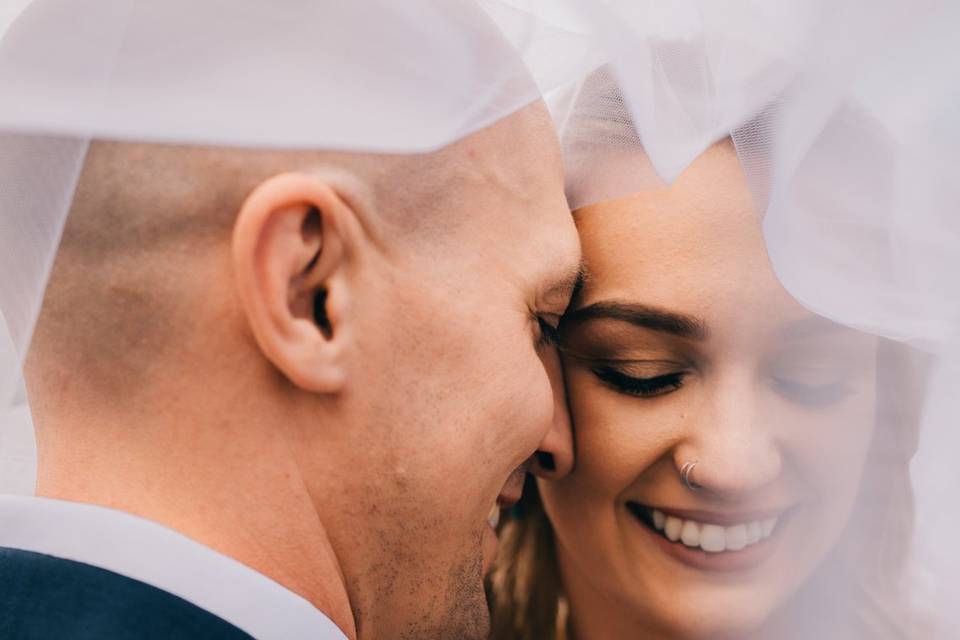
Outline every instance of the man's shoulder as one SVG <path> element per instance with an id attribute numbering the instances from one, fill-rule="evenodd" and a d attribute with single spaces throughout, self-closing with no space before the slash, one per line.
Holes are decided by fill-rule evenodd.
<path id="1" fill-rule="evenodd" d="M 344 635 L 325 614 L 300 595 L 242 563 L 157 522 L 103 506 L 44 498 L 0 496 L 0 548 L 33 553 L 29 555 L 8 551 L 0 564 L 0 639 L 43 637 L 129 637 L 136 638 L 209 637 L 216 638 L 253 637 L 274 640 L 297 638 L 324 638 L 344 640 Z M 69 633 L 13 635 L 6 630 L 20 620 L 30 620 L 31 625 L 83 622 L 85 636 L 71 628 Z M 98 623 L 134 625 L 115 633 L 85 632 Z M 32 620 L 49 614 L 52 620 Z M 12 623 L 9 611 L 17 614 Z"/>
<path id="2" fill-rule="evenodd" d="M 143 640 L 195 637 L 230 640 L 249 639 L 249 635 L 227 622 L 179 597 L 152 586 L 113 572 L 86 564 L 30 551 L 0 547 L 0 637 L 15 640 L 25 640 L 67 637 L 78 639 L 127 638 Z"/>

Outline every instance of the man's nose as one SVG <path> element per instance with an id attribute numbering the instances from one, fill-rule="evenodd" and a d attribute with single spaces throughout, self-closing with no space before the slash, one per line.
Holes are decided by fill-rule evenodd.
<path id="1" fill-rule="evenodd" d="M 674 462 L 679 472 L 686 465 L 697 464 L 689 473 L 688 480 L 703 490 L 728 499 L 742 499 L 770 484 L 781 474 L 783 461 L 777 439 L 776 427 L 777 417 L 770 404 L 763 402 L 763 389 L 750 371 L 731 371 L 724 374 L 715 382 L 686 428 L 683 439 L 674 449 Z"/>
<path id="2" fill-rule="evenodd" d="M 540 477 L 551 479 L 563 478 L 572 470 L 574 463 L 574 446 L 572 428 L 561 360 L 556 348 L 543 355 L 543 360 L 552 390 L 553 402 L 553 412 L 550 425 L 534 456 L 531 472 Z"/>

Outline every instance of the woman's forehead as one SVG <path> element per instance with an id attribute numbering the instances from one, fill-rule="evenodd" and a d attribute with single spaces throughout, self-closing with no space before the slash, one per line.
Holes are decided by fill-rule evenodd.
<path id="1" fill-rule="evenodd" d="M 782 287 L 771 266 L 764 243 L 761 222 L 754 213 L 745 185 L 742 193 L 734 193 L 729 186 L 718 187 L 707 178 L 722 178 L 721 172 L 712 170 L 687 175 L 668 189 L 646 192 L 584 208 L 575 213 L 580 232 L 587 275 L 579 301 L 583 306 L 610 299 L 646 304 L 700 317 L 712 324 L 759 314 L 760 324 L 767 325 L 791 322 L 809 314 Z"/>
<path id="2" fill-rule="evenodd" d="M 752 214 L 716 207 L 691 206 L 668 193 L 647 193 L 608 203 L 599 204 L 578 212 L 576 219 L 581 238 L 584 258 L 591 277 L 587 284 L 593 288 L 610 289 L 651 295 L 659 289 L 714 291 L 728 289 L 739 291 L 745 288 L 772 293 L 781 288 L 768 259 L 759 222 Z"/>
<path id="3" fill-rule="evenodd" d="M 756 215 L 747 182 L 732 146 L 720 143 L 710 148 L 697 158 L 672 185 L 653 188 L 642 188 L 625 197 L 604 201 L 580 209 L 574 214 L 585 240 L 609 245 L 611 238 L 626 235 L 630 245 L 643 246 L 646 252 L 657 255 L 688 251 L 692 248 L 735 250 L 741 255 L 766 254 L 762 240 L 760 218 Z M 701 251 L 696 254 L 706 259 L 706 252 Z"/>
<path id="4" fill-rule="evenodd" d="M 585 268 L 583 284 L 572 313 L 594 306 L 637 306 L 689 317 L 700 323 L 711 338 L 732 344 L 765 344 L 767 340 L 808 343 L 826 338 L 831 341 L 856 339 L 857 344 L 865 343 L 864 334 L 843 327 L 812 313 L 791 297 L 776 277 L 765 250 L 759 221 L 752 217 L 719 217 L 716 226 L 708 226 L 706 216 L 700 218 L 701 225 L 691 223 L 691 218 L 673 221 L 657 215 L 647 203 L 635 208 L 628 198 L 614 203 L 600 204 L 580 213 L 577 220 L 582 236 Z"/>

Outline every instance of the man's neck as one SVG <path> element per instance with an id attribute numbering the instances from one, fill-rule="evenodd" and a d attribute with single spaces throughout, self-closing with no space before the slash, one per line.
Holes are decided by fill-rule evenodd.
<path id="1" fill-rule="evenodd" d="M 38 492 L 40 496 L 101 505 L 143 517 L 172 528 L 218 552 L 238 560 L 310 601 L 352 639 L 356 637 L 356 628 L 342 572 L 324 526 L 303 483 L 293 457 L 286 454 L 280 438 L 251 443 L 249 430 L 244 432 L 245 442 L 221 431 L 208 438 L 196 432 L 185 442 L 167 428 L 156 432 L 164 437 L 152 438 L 149 425 L 116 429 L 100 424 L 91 438 L 89 429 L 81 438 L 68 438 L 69 429 L 44 429 L 38 445 Z"/>

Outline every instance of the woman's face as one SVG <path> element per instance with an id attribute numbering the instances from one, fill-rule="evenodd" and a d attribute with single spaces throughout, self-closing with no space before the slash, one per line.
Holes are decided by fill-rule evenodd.
<path id="1" fill-rule="evenodd" d="M 835 544 L 852 511 L 875 420 L 876 339 L 829 322 L 805 310 L 782 289 L 769 264 L 757 218 L 733 149 L 719 144 L 703 154 L 672 187 L 582 209 L 576 212 L 588 274 L 585 286 L 562 329 L 567 383 L 576 435 L 577 463 L 574 473 L 561 481 L 540 483 L 544 505 L 556 531 L 560 569 L 580 637 L 737 637 L 761 627 L 796 591 Z M 694 461 L 693 490 L 682 482 L 680 468 Z"/>

